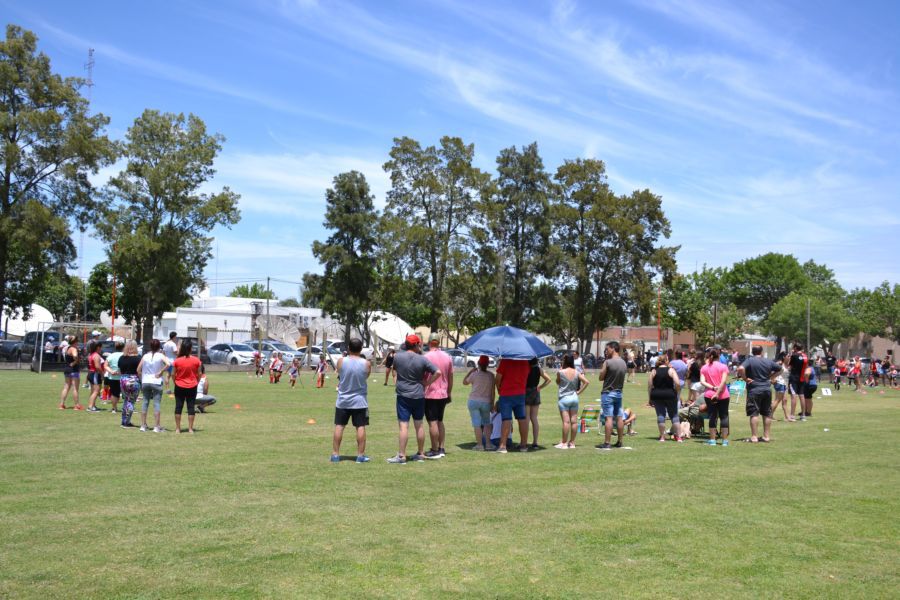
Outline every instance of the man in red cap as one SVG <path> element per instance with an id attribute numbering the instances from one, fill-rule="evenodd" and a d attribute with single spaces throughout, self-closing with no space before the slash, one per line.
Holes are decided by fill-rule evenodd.
<path id="1" fill-rule="evenodd" d="M 399 450 L 397 455 L 387 460 L 392 464 L 403 464 L 407 463 L 406 450 L 408 439 L 408 425 L 411 417 L 413 421 L 417 440 L 418 452 L 409 459 L 415 461 L 424 460 L 424 429 L 422 423 L 425 412 L 425 396 L 424 389 L 442 376 L 439 370 L 421 354 L 421 340 L 417 335 L 411 334 L 406 337 L 405 350 L 395 356 L 393 368 L 396 374 L 396 410 L 399 428 Z M 427 379 L 425 374 L 430 374 Z"/>

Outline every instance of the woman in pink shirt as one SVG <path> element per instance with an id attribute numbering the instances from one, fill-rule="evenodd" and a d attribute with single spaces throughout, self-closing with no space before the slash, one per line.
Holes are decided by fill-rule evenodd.
<path id="1" fill-rule="evenodd" d="M 706 444 L 716 446 L 718 420 L 721 421 L 722 446 L 728 446 L 729 424 L 728 409 L 729 411 L 730 396 L 727 384 L 728 372 L 728 367 L 719 361 L 720 351 L 716 348 L 709 348 L 706 353 L 706 363 L 701 369 L 701 383 L 705 390 L 704 395 L 706 402 L 709 419 L 710 438 Z"/>

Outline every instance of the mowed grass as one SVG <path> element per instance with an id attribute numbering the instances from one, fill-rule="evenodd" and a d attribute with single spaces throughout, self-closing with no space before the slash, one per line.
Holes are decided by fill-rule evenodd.
<path id="1" fill-rule="evenodd" d="M 866 395 L 844 391 L 817 401 L 815 417 L 806 423 L 775 423 L 772 445 L 735 443 L 750 432 L 741 406 L 732 410 L 734 444 L 729 448 L 655 442 L 655 421 L 645 403 L 644 381 L 626 388 L 626 405 L 638 410 L 637 435 L 626 440 L 635 450 L 598 453 L 596 432 L 580 436 L 579 449 L 553 450 L 560 429 L 553 385 L 543 392 L 541 452 L 500 454 L 471 452 L 472 435 L 461 385 L 447 413 L 447 458 L 395 467 L 384 460 L 396 452 L 393 388 L 370 381 L 369 464 L 355 464 L 352 427 L 346 433 L 341 464 L 329 464 L 334 398 L 333 376 L 325 389 L 315 390 L 306 372 L 304 388 L 291 389 L 239 374 L 211 373 L 211 383 L 220 403 L 198 419 L 197 435 L 153 434 L 118 428 L 118 415 L 57 410 L 60 377 L 2 370 L 0 380 L 0 598 L 339 597 L 481 597 L 485 598 L 646 597 L 894 597 L 898 595 L 900 476 L 897 443 L 900 392 L 869 389 Z M 163 425 L 174 428 L 172 397 L 164 399 Z M 600 396 L 593 373 L 587 399 Z"/>

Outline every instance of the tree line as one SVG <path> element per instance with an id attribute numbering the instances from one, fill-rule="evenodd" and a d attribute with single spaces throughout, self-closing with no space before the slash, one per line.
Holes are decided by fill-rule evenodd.
<path id="1" fill-rule="evenodd" d="M 452 335 L 502 323 L 546 333 L 569 347 L 588 343 L 596 329 L 635 318 L 647 321 L 655 308 L 655 282 L 669 283 L 676 273 L 675 247 L 661 243 L 670 236 L 670 224 L 661 207 L 661 198 L 647 189 L 619 195 L 610 190 L 603 161 L 594 159 L 568 159 L 552 172 L 546 169 L 536 143 L 503 149 L 496 158 L 496 175 L 473 166 L 474 146 L 457 137 L 445 136 L 433 147 L 407 137 L 396 138 L 383 167 L 392 180 L 383 211 L 378 211 L 365 175 L 355 171 L 338 174 L 326 194 L 325 228 L 331 233 L 326 240 L 313 242 L 312 250 L 325 272 L 304 274 L 304 303 L 320 307 L 343 322 L 347 332 L 355 326 L 365 333 L 372 310 L 383 310 Z"/>

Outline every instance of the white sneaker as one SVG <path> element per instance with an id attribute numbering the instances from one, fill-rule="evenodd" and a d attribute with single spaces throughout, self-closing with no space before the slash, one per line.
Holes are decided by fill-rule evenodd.
<path id="1" fill-rule="evenodd" d="M 153 431 L 156 433 L 161 433 L 165 431 L 164 428 L 160 427 L 154 427 Z"/>
<path id="2" fill-rule="evenodd" d="M 142 432 L 144 432 L 148 431 L 147 427 L 142 425 L 140 428 L 141 433 Z"/>

